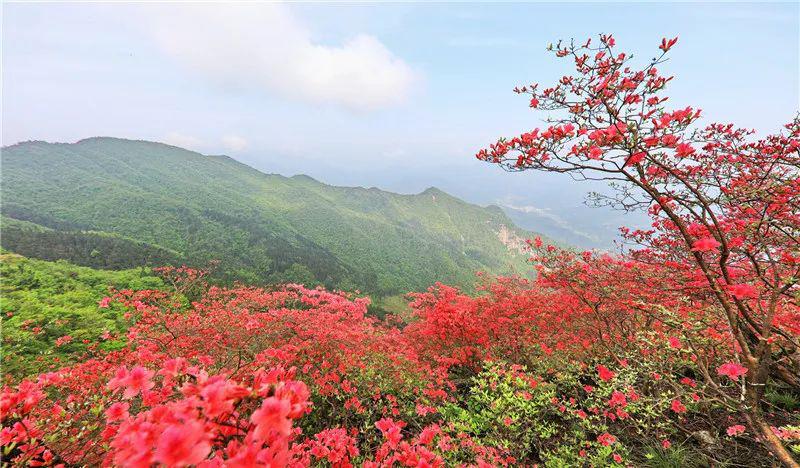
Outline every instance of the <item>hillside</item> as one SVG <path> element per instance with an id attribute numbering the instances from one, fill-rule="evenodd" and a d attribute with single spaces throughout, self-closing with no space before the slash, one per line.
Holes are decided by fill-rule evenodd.
<path id="1" fill-rule="evenodd" d="M 287 177 L 259 172 L 226 156 L 208 156 L 159 143 L 108 138 L 91 138 L 72 144 L 28 142 L 2 148 L 2 246 L 21 254 L 51 260 L 62 258 L 99 268 L 123 268 L 181 262 L 202 266 L 219 259 L 216 274 L 220 280 L 256 283 L 295 281 L 387 295 L 423 289 L 437 281 L 465 285 L 471 284 L 476 270 L 500 274 L 528 272 L 524 257 L 516 247 L 520 239 L 535 235 L 517 228 L 499 208 L 474 206 L 432 187 L 416 195 L 401 195 L 374 189 L 329 186 L 306 176 Z"/>
<path id="2" fill-rule="evenodd" d="M 106 350 L 118 348 L 124 341 L 124 333 L 127 327 L 117 307 L 99 308 L 98 301 L 108 294 L 108 287 L 120 289 L 152 289 L 164 287 L 162 281 L 145 268 L 120 271 L 97 270 L 60 261 L 52 262 L 30 259 L 18 255 L 2 252 L 0 256 L 0 289 L 3 299 L 0 311 L 2 316 L 2 344 L 4 351 L 2 364 L 6 374 L 21 376 L 43 371 L 53 364 L 61 365 L 72 362 L 88 349 L 87 343 L 101 341 L 100 348 Z M 71 340 L 62 344 L 56 340 L 68 335 Z M 104 332 L 108 332 L 107 339 L 100 339 Z"/>

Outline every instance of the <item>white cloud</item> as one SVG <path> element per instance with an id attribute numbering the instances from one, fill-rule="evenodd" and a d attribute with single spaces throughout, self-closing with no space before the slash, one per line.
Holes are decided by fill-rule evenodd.
<path id="1" fill-rule="evenodd" d="M 227 135 L 222 138 L 222 142 L 225 147 L 229 150 L 234 152 L 244 150 L 248 145 L 248 141 L 244 138 L 240 136 L 234 135 Z"/>
<path id="2" fill-rule="evenodd" d="M 177 132 L 171 132 L 158 139 L 158 141 L 175 146 L 196 151 L 203 145 L 203 141 L 195 137 Z"/>
<path id="3" fill-rule="evenodd" d="M 375 110 L 404 102 L 418 74 L 373 36 L 358 34 L 339 45 L 327 45 L 314 42 L 310 31 L 283 4 L 237 4 L 205 5 L 172 5 L 159 10 L 154 31 L 157 42 L 166 53 L 193 70 L 201 72 L 223 85 L 264 89 L 315 103 L 330 103 L 356 110 Z"/>

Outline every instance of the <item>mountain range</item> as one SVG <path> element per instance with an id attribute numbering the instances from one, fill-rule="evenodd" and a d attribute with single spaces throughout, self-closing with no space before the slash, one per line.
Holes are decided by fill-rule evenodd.
<path id="1" fill-rule="evenodd" d="M 521 246 L 536 233 L 518 228 L 500 207 L 472 205 L 433 187 L 414 195 L 402 195 L 371 188 L 330 186 L 304 175 L 290 177 L 264 173 L 226 156 L 211 156 L 156 142 L 97 137 L 70 143 L 25 142 L 2 148 L 2 248 L 27 256 L 46 260 L 65 259 L 78 264 L 100 268 L 122 269 L 140 266 L 184 263 L 197 266 L 214 265 L 214 274 L 220 281 L 259 284 L 278 282 L 300 282 L 388 296 L 426 288 L 438 280 L 467 287 L 474 283 L 476 270 L 492 274 L 529 274 L 530 268 Z"/>

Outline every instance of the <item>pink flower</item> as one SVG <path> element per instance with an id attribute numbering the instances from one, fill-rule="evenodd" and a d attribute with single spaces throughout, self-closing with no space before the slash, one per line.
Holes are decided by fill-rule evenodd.
<path id="1" fill-rule="evenodd" d="M 72 341 L 72 337 L 69 335 L 65 335 L 55 340 L 55 347 L 59 347 Z"/>
<path id="2" fill-rule="evenodd" d="M 292 423 L 288 416 L 291 410 L 291 406 L 289 401 L 272 397 L 264 399 L 261 407 L 252 413 L 250 420 L 257 426 L 253 432 L 254 437 L 258 440 L 266 440 L 272 431 L 284 436 L 290 435 Z"/>
<path id="3" fill-rule="evenodd" d="M 747 368 L 737 363 L 729 362 L 718 367 L 717 371 L 720 376 L 727 376 L 733 380 L 737 381 L 740 376 L 747 374 L 748 370 Z"/>
<path id="4" fill-rule="evenodd" d="M 206 458 L 210 451 L 211 447 L 202 423 L 198 421 L 188 421 L 183 424 L 173 424 L 166 428 L 159 437 L 155 449 L 154 460 L 162 463 L 167 466 L 177 466 L 196 465 Z"/>
<path id="5" fill-rule="evenodd" d="M 729 427 L 728 427 L 726 431 L 727 435 L 733 437 L 737 436 L 745 432 L 745 426 L 741 425 L 734 425 Z"/>
<path id="6" fill-rule="evenodd" d="M 717 240 L 712 237 L 705 237 L 695 241 L 692 247 L 692 251 L 704 252 L 713 251 L 717 249 L 721 244 Z"/>
<path id="7" fill-rule="evenodd" d="M 669 337 L 668 340 L 670 347 L 675 349 L 679 349 L 683 346 L 682 345 L 679 339 L 675 337 Z"/>
<path id="8" fill-rule="evenodd" d="M 123 399 L 129 399 L 144 391 L 151 389 L 155 384 L 150 380 L 154 374 L 153 372 L 141 366 L 136 366 L 127 375 L 121 384 L 126 388 L 123 394 Z"/>
<path id="9" fill-rule="evenodd" d="M 98 302 L 98 307 L 103 308 L 108 308 L 112 299 L 110 298 L 112 297 L 104 297 L 99 301 Z"/>
<path id="10" fill-rule="evenodd" d="M 406 424 L 402 422 L 396 422 L 389 418 L 383 418 L 375 423 L 375 425 L 389 442 L 392 447 L 394 447 L 399 443 L 402 438 L 401 429 Z"/>
<path id="11" fill-rule="evenodd" d="M 662 39 L 662 43 L 659 47 L 663 52 L 667 52 L 669 50 L 677 43 L 678 39 L 678 36 L 674 38 L 669 40 L 665 38 Z"/>
<path id="12" fill-rule="evenodd" d="M 671 446 L 671 442 L 668 440 L 666 439 L 662 441 L 661 444 L 664 449 L 669 449 Z"/>
<path id="13" fill-rule="evenodd" d="M 619 454 L 615 453 L 612 456 L 613 460 L 617 463 L 621 463 L 623 460 L 623 459 Z"/>
<path id="14" fill-rule="evenodd" d="M 426 445 L 430 444 L 433 440 L 436 435 L 440 434 L 441 430 L 438 425 L 432 425 L 427 427 L 420 433 L 419 438 L 419 443 Z"/>
<path id="15" fill-rule="evenodd" d="M 215 417 L 221 414 L 232 411 L 234 400 L 238 397 L 237 386 L 224 380 L 221 380 L 211 383 L 205 386 L 200 393 L 203 399 L 203 403 L 205 414 L 209 417 Z"/>
<path id="16" fill-rule="evenodd" d="M 503 421 L 503 422 L 505 426 L 509 426 L 511 425 L 513 421 L 512 418 L 508 417 L 505 417 Z"/>
<path id="17" fill-rule="evenodd" d="M 128 411 L 130 406 L 127 402 L 118 402 L 113 404 L 105 411 L 105 415 L 108 422 L 120 421 L 125 419 L 129 417 Z"/>

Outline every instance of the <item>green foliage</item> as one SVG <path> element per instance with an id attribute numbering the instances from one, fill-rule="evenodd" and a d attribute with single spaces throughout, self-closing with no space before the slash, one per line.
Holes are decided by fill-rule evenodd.
<path id="1" fill-rule="evenodd" d="M 690 447 L 681 445 L 671 447 L 666 449 L 660 446 L 653 446 L 645 449 L 642 459 L 639 463 L 640 466 L 650 468 L 700 468 L 708 466 L 703 455 Z"/>
<path id="2" fill-rule="evenodd" d="M 596 441 L 596 435 L 604 430 L 604 426 L 593 424 L 574 415 L 560 400 L 557 385 L 545 382 L 530 373 L 523 366 L 512 366 L 502 363 L 493 363 L 485 370 L 472 379 L 468 391 L 462 400 L 442 406 L 439 410 L 445 421 L 452 425 L 456 431 L 468 434 L 485 445 L 505 448 L 522 465 L 541 463 L 548 467 L 595 466 L 625 466 L 612 460 L 613 455 L 625 456 L 626 449 L 618 441 L 606 447 Z"/>
<path id="3" fill-rule="evenodd" d="M 800 398 L 788 389 L 773 387 L 769 387 L 765 393 L 764 398 L 771 404 L 787 411 L 795 411 L 800 409 Z"/>
<path id="4" fill-rule="evenodd" d="M 554 387 L 550 385 L 535 386 L 527 379 L 525 374 L 517 374 L 495 365 L 474 378 L 464 405 L 454 404 L 447 404 L 440 410 L 446 420 L 453 423 L 458 430 L 471 434 L 482 436 L 487 445 L 508 448 L 518 458 L 527 459 L 540 454 L 542 446 L 539 442 L 554 437 L 557 432 L 557 426 L 553 418 L 557 416 L 552 408 L 551 400 L 555 394 Z"/>
<path id="5" fill-rule="evenodd" d="M 517 229 L 500 210 L 471 205 L 433 188 L 416 195 L 399 195 L 375 189 L 333 187 L 304 176 L 286 177 L 265 174 L 226 157 L 207 156 L 159 143 L 94 137 L 74 144 L 24 143 L 2 149 L 3 246 L 19 253 L 47 259 L 63 258 L 82 265 L 115 269 L 147 264 L 184 262 L 204 268 L 212 259 L 221 261 L 215 271 L 217 281 L 255 284 L 295 281 L 386 296 L 426 288 L 436 281 L 471 286 L 476 269 L 495 274 L 524 273 L 530 271 L 524 255 L 508 244 L 534 235 Z M 8 218 L 27 222 L 25 226 L 8 222 Z"/>
<path id="6" fill-rule="evenodd" d="M 121 312 L 114 306 L 104 309 L 98 307 L 98 301 L 107 295 L 109 286 L 119 289 L 155 289 L 164 287 L 162 281 L 152 275 L 147 268 L 121 271 L 104 271 L 72 265 L 63 261 L 51 262 L 29 259 L 14 254 L 2 253 L 0 257 L 2 304 L 1 311 L 3 339 L 3 375 L 18 378 L 47 370 L 51 366 L 75 361 L 88 351 L 84 340 L 101 342 L 101 349 L 110 350 L 121 346 L 126 328 Z M 73 340 L 56 347 L 56 340 L 69 335 Z M 114 338 L 104 339 L 99 338 L 106 330 Z"/>
<path id="7" fill-rule="evenodd" d="M 186 261 L 176 252 L 120 236 L 101 232 L 63 231 L 51 229 L 29 222 L 6 217 L 2 217 L 0 232 L 3 248 L 28 257 L 52 261 L 62 259 L 94 268 L 115 270 L 149 266 L 178 265 Z"/>

